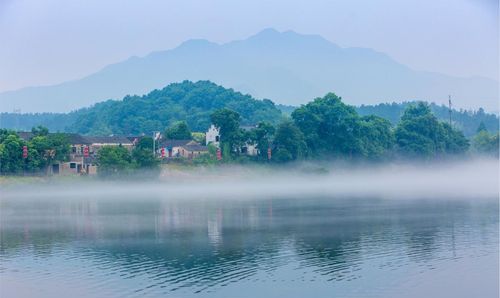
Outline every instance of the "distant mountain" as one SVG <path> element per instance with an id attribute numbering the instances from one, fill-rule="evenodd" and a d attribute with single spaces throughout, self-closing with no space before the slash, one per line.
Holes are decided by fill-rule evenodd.
<path id="1" fill-rule="evenodd" d="M 122 62 L 108 66 L 98 72 L 81 79 L 52 86 L 26 88 L 15 91 L 0 93 L 0 110 L 10 112 L 15 108 L 20 108 L 24 112 L 54 112 L 69 111 L 111 98 L 121 98 L 128 94 L 143 94 L 150 90 L 183 80 L 207 80 L 248 93 L 257 98 L 271 98 L 280 104 L 297 105 L 332 91 L 341 96 L 347 103 L 355 105 L 397 101 L 422 100 L 444 103 L 451 93 L 455 105 L 464 108 L 484 108 L 491 111 L 498 111 L 499 83 L 494 80 L 478 77 L 462 78 L 421 71 L 416 71 L 396 62 L 386 55 L 367 48 L 342 48 L 316 35 L 303 35 L 291 31 L 281 32 L 271 29 L 267 29 L 249 38 L 220 45 L 204 40 L 189 40 L 173 50 L 155 52 L 141 58 L 134 57 Z"/>

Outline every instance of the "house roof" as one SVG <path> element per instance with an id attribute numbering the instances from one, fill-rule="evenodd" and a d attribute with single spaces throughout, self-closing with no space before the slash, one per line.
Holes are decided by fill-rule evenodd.
<path id="1" fill-rule="evenodd" d="M 198 144 L 191 144 L 193 145 L 188 145 L 182 146 L 182 148 L 188 151 L 192 151 L 190 152 L 197 151 L 208 151 L 208 148 L 209 147 Z"/>
<path id="2" fill-rule="evenodd" d="M 61 134 L 65 136 L 70 144 L 91 144 L 85 137 L 75 133 L 49 133 L 49 135 L 56 135 Z M 28 141 L 32 139 L 32 138 L 36 136 L 31 132 L 17 132 L 18 136 L 22 139 L 26 141 Z"/>
<path id="3" fill-rule="evenodd" d="M 60 133 L 65 136 L 70 144 L 75 145 L 75 144 L 82 145 L 89 145 L 98 143 L 101 144 L 132 144 L 132 141 L 125 137 L 119 136 L 83 136 L 79 134 L 75 133 Z M 31 132 L 17 132 L 20 138 L 26 141 L 31 140 L 35 135 Z M 59 133 L 49 133 L 49 135 L 55 135 Z"/>
<path id="4" fill-rule="evenodd" d="M 74 133 L 64 133 L 64 134 L 67 138 L 68 142 L 71 144 L 75 144 L 90 145 L 91 143 L 87 138 L 81 135 Z"/>
<path id="5" fill-rule="evenodd" d="M 130 144 L 131 146 L 132 142 L 128 138 L 121 136 L 85 136 L 84 138 L 90 142 L 92 144 Z"/>
<path id="6" fill-rule="evenodd" d="M 198 144 L 192 140 L 188 139 L 184 140 L 174 140 L 166 139 L 168 140 L 163 140 L 160 144 L 161 147 L 167 147 L 171 148 L 176 147 L 181 147 L 187 145 L 191 143 Z"/>

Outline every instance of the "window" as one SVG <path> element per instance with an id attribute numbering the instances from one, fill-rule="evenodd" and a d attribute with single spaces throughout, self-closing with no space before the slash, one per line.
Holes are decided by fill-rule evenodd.
<path id="1" fill-rule="evenodd" d="M 219 142 L 220 138 L 220 136 L 216 136 L 215 138 L 216 142 Z"/>
<path id="2" fill-rule="evenodd" d="M 70 168 L 72 169 L 76 168 L 76 163 L 70 163 Z"/>
<path id="3" fill-rule="evenodd" d="M 76 148 L 77 150 L 76 146 L 73 146 L 72 149 L 72 153 L 76 153 Z"/>

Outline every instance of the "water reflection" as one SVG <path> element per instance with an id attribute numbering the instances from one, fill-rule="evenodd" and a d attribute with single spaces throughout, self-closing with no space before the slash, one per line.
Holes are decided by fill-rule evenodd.
<path id="1" fill-rule="evenodd" d="M 1 274 L 10 278 L 43 283 L 60 280 L 103 296 L 160 296 L 167 293 L 180 292 L 182 296 L 199 295 L 219 297 L 235 295 L 249 297 L 258 295 L 271 296 L 273 284 L 296 291 L 287 294 L 299 297 L 304 294 L 301 289 L 319 289 L 356 295 L 365 288 L 373 296 L 384 296 L 399 283 L 441 266 L 464 259 L 498 254 L 498 205 L 496 201 L 475 203 L 468 201 L 395 201 L 323 198 L 311 199 L 240 201 L 192 201 L 188 202 L 159 200 L 116 201 L 95 199 L 59 201 L 1 201 Z"/>

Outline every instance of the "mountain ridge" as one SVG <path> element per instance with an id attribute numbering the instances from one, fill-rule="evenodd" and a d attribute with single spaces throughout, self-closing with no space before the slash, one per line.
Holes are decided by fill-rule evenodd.
<path id="1" fill-rule="evenodd" d="M 66 112 L 109 99 L 121 98 L 130 94 L 142 94 L 173 82 L 206 80 L 250 94 L 257 98 L 272 98 L 276 103 L 298 105 L 332 91 L 342 96 L 347 103 L 356 105 L 393 101 L 423 100 L 444 103 L 451 92 L 457 106 L 465 108 L 476 108 L 483 107 L 491 111 L 498 111 L 498 81 L 480 77 L 460 78 L 432 72 L 414 70 L 396 61 L 386 54 L 367 48 L 357 47 L 343 48 L 318 35 L 310 34 L 300 34 L 290 30 L 281 32 L 269 28 L 247 38 L 219 44 L 203 39 L 189 40 L 170 50 L 152 52 L 143 57 L 133 57 L 104 67 L 100 70 L 83 78 L 48 86 L 32 87 L 0 93 L 1 111 L 12 111 L 15 107 L 27 112 Z"/>

